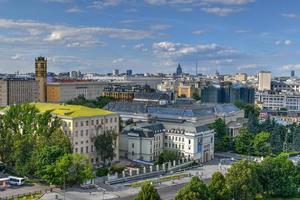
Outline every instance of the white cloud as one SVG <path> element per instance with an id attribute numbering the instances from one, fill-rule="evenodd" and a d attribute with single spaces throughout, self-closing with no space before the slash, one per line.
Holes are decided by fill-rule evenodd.
<path id="1" fill-rule="evenodd" d="M 144 52 L 148 51 L 148 50 L 143 43 L 139 44 L 138 44 L 133 47 L 134 49 L 139 50 Z"/>
<path id="2" fill-rule="evenodd" d="M 83 10 L 77 7 L 74 7 L 67 9 L 66 12 L 71 13 L 78 13 L 83 12 Z"/>
<path id="3" fill-rule="evenodd" d="M 202 8 L 202 11 L 212 14 L 213 14 L 221 16 L 225 16 L 235 13 L 240 12 L 244 9 L 240 8 L 232 8 L 210 7 L 205 7 L 207 8 Z"/>
<path id="4" fill-rule="evenodd" d="M 276 43 L 274 44 L 279 45 L 286 45 L 287 46 L 292 45 L 292 41 L 290 40 L 278 40 L 274 42 Z"/>
<path id="5" fill-rule="evenodd" d="M 299 16 L 299 15 L 292 13 L 285 13 L 281 14 L 283 17 L 290 18 L 298 18 Z"/>
<path id="6" fill-rule="evenodd" d="M 124 3 L 124 0 L 95 0 L 97 1 L 93 1 L 91 5 L 88 6 L 89 8 L 102 9 L 106 7 L 113 7 L 118 6 L 123 3 Z"/>
<path id="7" fill-rule="evenodd" d="M 196 30 L 192 32 L 194 35 L 202 35 L 207 31 L 201 30 Z"/>
<path id="8" fill-rule="evenodd" d="M 204 2 L 211 3 L 215 3 L 227 5 L 241 5 L 248 4 L 256 1 L 254 0 L 204 0 Z"/>
<path id="9" fill-rule="evenodd" d="M 284 65 L 279 68 L 279 70 L 284 71 L 299 70 L 300 70 L 300 64 L 291 64 L 287 65 Z"/>
<path id="10" fill-rule="evenodd" d="M 115 59 L 111 62 L 114 64 L 116 64 L 121 63 L 125 61 L 123 58 L 119 58 Z"/>

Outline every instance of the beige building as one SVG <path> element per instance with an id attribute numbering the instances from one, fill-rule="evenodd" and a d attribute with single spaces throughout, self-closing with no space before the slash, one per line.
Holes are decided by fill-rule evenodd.
<path id="1" fill-rule="evenodd" d="M 269 71 L 261 71 L 260 73 L 259 71 L 258 78 L 258 90 L 261 91 L 267 91 L 271 90 L 271 72 Z"/>
<path id="2" fill-rule="evenodd" d="M 185 97 L 192 98 L 194 93 L 196 92 L 196 90 L 194 86 L 192 85 L 184 85 L 182 84 L 178 86 L 178 97 Z"/>
<path id="3" fill-rule="evenodd" d="M 58 103 L 65 102 L 72 99 L 76 98 L 80 95 L 82 95 L 87 99 L 95 99 L 100 96 L 103 92 L 104 88 L 108 85 L 108 83 L 102 82 L 88 81 L 90 82 L 63 82 L 47 83 L 47 102 L 54 103 Z"/>
<path id="4" fill-rule="evenodd" d="M 119 115 L 116 113 L 101 109 L 90 108 L 82 106 L 72 105 L 57 104 L 45 103 L 36 103 L 34 104 L 42 113 L 51 110 L 53 115 L 59 117 L 62 121 L 62 130 L 69 136 L 71 143 L 73 147 L 73 153 L 82 154 L 88 157 L 93 164 L 97 165 L 100 161 L 100 157 L 96 155 L 96 151 L 93 140 L 95 136 L 101 134 L 105 131 L 114 131 L 117 135 L 117 139 L 115 143 L 115 156 L 114 161 L 119 161 Z"/>
<path id="5" fill-rule="evenodd" d="M 5 80 L 0 80 L 0 106 L 5 106 L 15 104 L 31 102 L 35 102 L 39 101 L 39 89 L 38 82 L 34 80 L 26 79 L 3 79 Z"/>
<path id="6" fill-rule="evenodd" d="M 237 73 L 235 76 L 235 80 L 240 82 L 247 81 L 247 74 L 245 73 Z"/>

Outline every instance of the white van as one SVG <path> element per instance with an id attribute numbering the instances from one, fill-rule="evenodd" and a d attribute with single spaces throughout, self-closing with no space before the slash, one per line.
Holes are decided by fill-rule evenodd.
<path id="1" fill-rule="evenodd" d="M 17 185 L 20 186 L 24 184 L 25 182 L 25 178 L 18 177 L 12 176 L 10 176 L 8 177 L 9 181 L 8 179 L 9 184 L 13 185 Z"/>

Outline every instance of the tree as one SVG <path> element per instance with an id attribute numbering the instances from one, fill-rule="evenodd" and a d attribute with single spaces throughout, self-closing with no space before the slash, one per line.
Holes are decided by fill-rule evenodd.
<path id="1" fill-rule="evenodd" d="M 280 197 L 286 197 L 293 196 L 297 191 L 298 186 L 297 181 L 297 173 L 296 168 L 293 164 L 292 161 L 288 160 L 286 156 L 282 155 L 280 155 L 274 158 L 269 157 L 263 160 L 263 161 L 260 166 L 259 180 L 265 192 L 270 195 Z"/>
<path id="2" fill-rule="evenodd" d="M 242 154 L 247 154 L 251 155 L 252 153 L 253 135 L 249 133 L 246 129 L 242 129 L 239 135 L 235 137 L 235 141 L 234 148 L 235 152 Z"/>
<path id="3" fill-rule="evenodd" d="M 257 168 L 256 164 L 248 161 L 243 160 L 233 164 L 231 168 L 229 169 L 225 179 L 226 180 L 226 184 L 231 198 L 237 200 L 250 200 L 255 199 L 255 197 L 261 190 L 261 186 L 259 180 L 258 182 Z"/>
<path id="4" fill-rule="evenodd" d="M 193 177 L 190 182 L 177 192 L 177 193 L 174 200 L 196 200 L 194 199 L 201 200 L 208 200 L 210 197 L 209 191 L 205 183 L 197 177 Z"/>
<path id="5" fill-rule="evenodd" d="M 262 132 L 258 134 L 254 137 L 253 144 L 253 149 L 255 154 L 260 156 L 264 156 L 271 155 L 272 151 L 269 141 L 270 137 L 270 133 L 268 132 Z"/>
<path id="6" fill-rule="evenodd" d="M 225 200 L 229 199 L 229 195 L 227 187 L 226 188 L 225 178 L 222 173 L 218 172 L 215 172 L 213 175 L 208 187 L 211 196 L 211 200 Z"/>
<path id="7" fill-rule="evenodd" d="M 177 160 L 179 159 L 179 157 L 177 153 L 173 151 L 163 151 L 159 156 L 158 160 L 158 164 L 162 164 L 170 161 Z"/>
<path id="8" fill-rule="evenodd" d="M 114 101 L 116 100 L 112 97 L 101 96 L 96 98 L 97 99 L 91 100 L 86 99 L 84 95 L 79 95 L 78 97 L 66 102 L 67 104 L 76 105 L 80 105 L 95 108 L 102 108 L 108 104 L 109 102 Z"/>
<path id="9" fill-rule="evenodd" d="M 226 151 L 230 150 L 231 146 L 229 145 L 231 144 L 230 140 L 231 140 L 229 136 L 228 135 L 228 129 L 226 125 L 225 120 L 218 118 L 215 122 L 210 125 L 210 129 L 212 129 L 214 130 L 216 134 L 215 135 L 215 151 Z"/>
<path id="10" fill-rule="evenodd" d="M 45 175 L 44 173 L 43 179 L 47 181 L 49 184 L 62 185 L 65 183 L 70 184 L 82 183 L 87 180 L 94 178 L 94 174 L 92 168 L 92 167 L 87 158 L 79 154 L 65 154 L 53 164 L 47 165 L 45 171 Z"/>
<path id="11" fill-rule="evenodd" d="M 99 155 L 101 160 L 103 164 L 103 166 L 106 166 L 107 162 L 110 163 L 113 159 L 115 155 L 114 150 L 115 152 L 115 144 L 117 137 L 116 133 L 115 133 L 112 131 L 104 131 L 104 133 L 96 136 L 94 139 L 94 145 L 96 149 L 97 154 Z"/>
<path id="12" fill-rule="evenodd" d="M 9 163 L 11 160 L 13 152 L 13 138 L 11 133 L 5 129 L 4 124 L 3 126 L 2 116 L 0 116 L 0 161 L 2 161 L 4 163 Z"/>
<path id="13" fill-rule="evenodd" d="M 157 191 L 153 186 L 152 184 L 148 183 L 144 185 L 143 185 L 140 192 L 138 194 L 133 200 L 160 200 L 160 197 Z"/>

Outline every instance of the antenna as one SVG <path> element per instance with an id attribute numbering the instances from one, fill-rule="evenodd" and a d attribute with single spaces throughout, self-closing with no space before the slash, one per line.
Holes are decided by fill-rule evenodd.
<path id="1" fill-rule="evenodd" d="M 198 74 L 198 59 L 196 62 L 196 77 Z"/>

